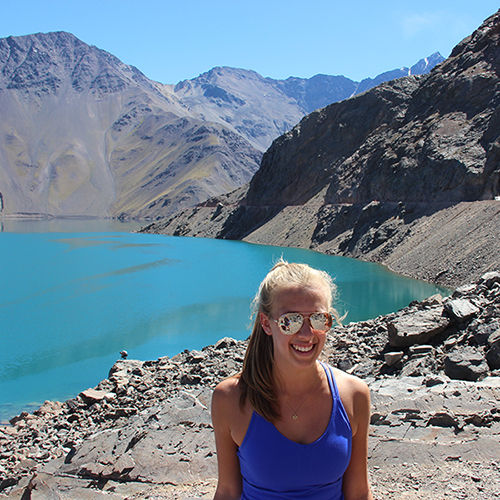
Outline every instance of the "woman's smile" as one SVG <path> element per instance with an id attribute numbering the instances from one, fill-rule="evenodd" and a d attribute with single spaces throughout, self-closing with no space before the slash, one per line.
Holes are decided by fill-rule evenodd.
<path id="1" fill-rule="evenodd" d="M 314 348 L 315 344 L 304 345 L 292 344 L 291 343 L 292 348 L 297 351 L 304 353 L 308 353 Z"/>

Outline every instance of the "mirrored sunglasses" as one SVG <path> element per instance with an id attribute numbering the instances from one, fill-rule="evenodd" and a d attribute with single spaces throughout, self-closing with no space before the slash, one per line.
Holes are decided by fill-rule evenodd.
<path id="1" fill-rule="evenodd" d="M 286 335 L 292 335 L 297 333 L 301 328 L 305 319 L 308 318 L 312 329 L 324 333 L 331 329 L 333 323 L 333 319 L 330 313 L 317 312 L 307 315 L 303 315 L 299 313 L 287 313 L 279 317 L 277 320 L 270 316 L 268 317 L 277 323 L 282 333 Z"/>

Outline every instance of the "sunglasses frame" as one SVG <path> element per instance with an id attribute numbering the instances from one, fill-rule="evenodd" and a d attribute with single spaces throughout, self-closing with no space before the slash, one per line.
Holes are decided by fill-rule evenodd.
<path id="1" fill-rule="evenodd" d="M 305 320 L 309 319 L 310 324 L 312 330 L 323 333 L 327 333 L 331 329 L 333 325 L 333 318 L 330 312 L 321 312 L 317 311 L 306 315 L 300 314 L 302 313 L 292 312 L 286 313 L 282 315 L 277 319 L 274 318 L 268 314 L 268 318 L 276 322 L 281 333 L 285 335 L 293 335 L 299 332 L 303 325 Z M 281 320 L 290 315 L 298 315 L 301 319 L 300 325 L 297 330 L 292 332 L 284 330 L 283 326 L 287 327 L 286 325 L 282 325 Z M 315 328 L 312 323 L 311 317 L 318 314 L 323 316 L 325 319 L 325 327 L 328 327 L 324 330 Z"/>

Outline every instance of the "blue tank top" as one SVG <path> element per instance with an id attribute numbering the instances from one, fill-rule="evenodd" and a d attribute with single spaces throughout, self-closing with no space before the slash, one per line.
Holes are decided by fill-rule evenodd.
<path id="1" fill-rule="evenodd" d="M 321 363 L 326 372 L 333 401 L 331 417 L 326 430 L 318 440 L 309 444 L 300 444 L 290 440 L 281 434 L 274 425 L 254 411 L 244 439 L 238 450 L 238 454 L 243 482 L 242 500 L 291 500 L 296 499 L 319 500 L 343 500 L 342 479 L 351 458 L 352 432 L 349 420 L 340 398 L 332 369 L 327 365 Z"/>

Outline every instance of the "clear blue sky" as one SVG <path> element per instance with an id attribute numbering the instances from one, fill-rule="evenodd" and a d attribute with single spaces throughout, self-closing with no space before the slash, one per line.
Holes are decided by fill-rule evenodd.
<path id="1" fill-rule="evenodd" d="M 500 7 L 498 1 L 487 0 L 299 0 L 16 0 L 0 0 L 0 38 L 52 31 L 68 31 L 90 45 L 94 45 L 113 54 L 125 63 L 134 65 L 148 77 L 163 83 L 173 83 L 192 78 L 216 66 L 228 66 L 254 70 L 264 76 L 281 79 L 291 76 L 310 77 L 316 74 L 343 75 L 357 81 L 397 67 L 410 66 L 420 59 L 437 51 L 447 58 L 455 45 L 474 30 Z"/>

